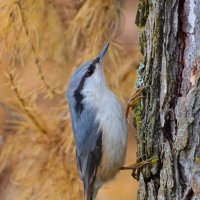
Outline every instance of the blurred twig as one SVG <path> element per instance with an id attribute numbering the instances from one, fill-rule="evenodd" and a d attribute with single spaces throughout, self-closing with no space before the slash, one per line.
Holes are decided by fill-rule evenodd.
<path id="1" fill-rule="evenodd" d="M 8 72 L 8 76 L 11 84 L 11 87 L 15 93 L 16 96 L 21 105 L 21 106 L 29 119 L 31 119 L 31 120 L 37 129 L 42 132 L 42 133 L 47 134 L 47 131 L 42 127 L 38 121 L 30 111 L 27 107 L 26 103 L 22 96 L 21 97 L 20 92 L 18 86 L 16 82 L 16 78 L 15 76 L 16 72 L 14 70 L 13 68 L 13 70 L 9 70 Z"/>

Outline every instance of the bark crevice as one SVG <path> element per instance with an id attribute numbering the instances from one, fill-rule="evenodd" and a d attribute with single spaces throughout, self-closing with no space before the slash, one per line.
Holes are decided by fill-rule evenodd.
<path id="1" fill-rule="evenodd" d="M 200 125 L 200 93 L 199 89 L 200 83 L 200 15 L 200 2 L 197 0 L 185 0 L 181 2 L 177 0 L 167 1 L 162 0 L 154 1 L 146 1 L 140 0 L 139 9 L 144 10 L 148 4 L 148 14 L 144 20 L 140 23 L 141 16 L 137 18 L 137 23 L 140 28 L 139 39 L 142 52 L 144 56 L 144 85 L 150 85 L 150 89 L 146 90 L 145 97 L 135 108 L 141 117 L 136 120 L 138 145 L 138 156 L 141 161 L 152 157 L 156 155 L 159 159 L 159 162 L 145 166 L 138 171 L 138 177 L 140 181 L 140 185 L 138 199 L 196 199 L 200 197 L 200 149 L 199 145 Z"/>

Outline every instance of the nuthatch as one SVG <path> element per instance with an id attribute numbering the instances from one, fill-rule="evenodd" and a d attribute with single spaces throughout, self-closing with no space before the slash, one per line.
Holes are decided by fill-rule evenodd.
<path id="1" fill-rule="evenodd" d="M 122 104 L 113 92 L 108 87 L 106 83 L 102 64 L 103 58 L 107 51 L 110 44 L 106 44 L 100 53 L 96 58 L 85 63 L 78 68 L 71 78 L 67 92 L 67 97 L 69 105 L 73 130 L 76 146 L 76 155 L 79 173 L 84 185 L 85 197 L 86 200 L 94 200 L 100 187 L 105 183 L 114 178 L 124 163 L 127 144 L 127 122 Z"/>

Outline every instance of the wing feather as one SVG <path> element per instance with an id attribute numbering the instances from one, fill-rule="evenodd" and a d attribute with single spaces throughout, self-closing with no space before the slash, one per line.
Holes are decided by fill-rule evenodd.
<path id="1" fill-rule="evenodd" d="M 93 194 L 94 186 L 94 182 L 96 177 L 96 173 L 101 160 L 102 152 L 102 133 L 100 132 L 99 131 L 98 136 L 97 140 L 96 137 L 92 139 L 90 138 L 89 137 L 83 149 L 83 150 L 80 155 L 77 155 L 79 172 L 83 180 L 85 193 L 87 193 L 87 197 L 89 200 L 92 198 Z M 95 139 L 95 143 L 94 141 Z"/>
<path id="2" fill-rule="evenodd" d="M 73 117 L 72 123 L 73 129 L 76 145 L 76 154 L 79 173 L 82 180 L 84 184 L 84 188 L 87 198 L 87 200 L 91 200 L 93 195 L 94 183 L 96 175 L 97 169 L 100 163 L 102 155 L 102 132 L 99 128 L 99 123 L 95 120 L 96 114 L 96 110 L 93 108 L 84 107 L 84 108 L 80 115 L 75 113 L 74 109 L 70 109 L 71 115 L 72 119 Z"/>

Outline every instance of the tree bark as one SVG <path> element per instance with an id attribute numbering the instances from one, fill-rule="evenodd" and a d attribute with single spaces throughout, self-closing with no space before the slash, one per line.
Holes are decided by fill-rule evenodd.
<path id="1" fill-rule="evenodd" d="M 199 143 L 200 129 L 200 48 L 200 0 L 140 0 L 136 19 L 136 23 L 140 29 L 139 34 L 139 39 L 141 50 L 144 56 L 144 60 L 143 65 L 139 65 L 137 86 L 150 85 L 144 93 L 140 103 L 136 105 L 134 111 L 137 128 L 137 134 L 138 150 L 137 155 L 139 160 L 142 161 L 152 158 L 156 158 L 156 162 L 152 162 L 139 169 L 137 173 L 140 184 L 138 194 L 138 200 L 146 199 L 150 200 L 157 199 L 182 199 L 186 200 L 193 199 L 200 199 L 200 147 Z"/>

